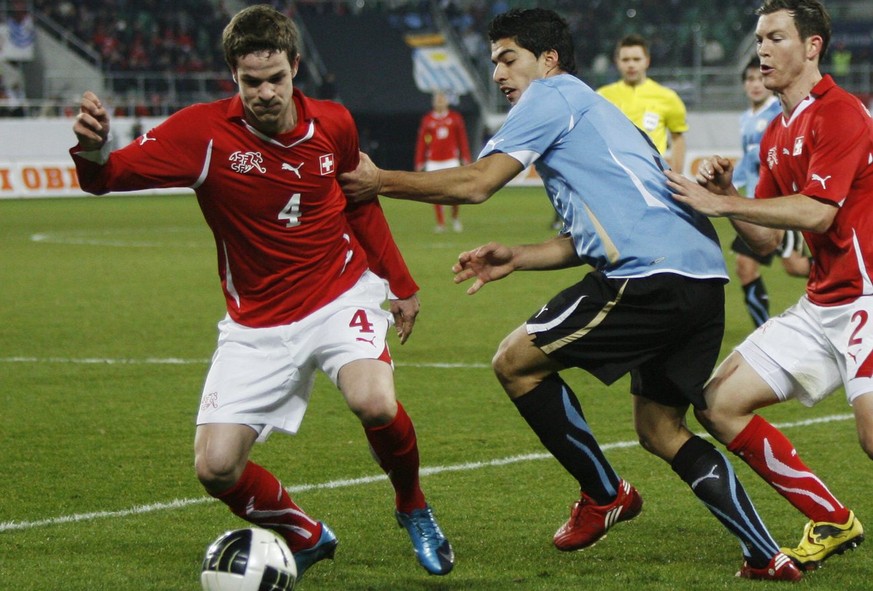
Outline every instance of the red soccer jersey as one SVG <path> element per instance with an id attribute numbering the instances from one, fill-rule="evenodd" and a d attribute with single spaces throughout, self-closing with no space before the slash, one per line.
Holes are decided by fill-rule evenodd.
<path id="1" fill-rule="evenodd" d="M 463 118 L 459 113 L 450 109 L 446 114 L 438 115 L 432 111 L 425 115 L 422 119 L 418 130 L 414 163 L 416 170 L 422 170 L 426 161 L 435 161 L 440 162 L 448 160 L 457 159 L 462 163 L 469 163 L 471 159 L 467 135 Z"/>
<path id="2" fill-rule="evenodd" d="M 239 96 L 183 109 L 124 148 L 112 153 L 103 165 L 84 158 L 78 146 L 71 150 L 82 188 L 96 194 L 161 187 L 193 187 L 204 216 L 213 233 L 217 249 L 219 274 L 230 317 L 249 327 L 275 326 L 297 321 L 330 302 L 354 285 L 368 266 L 386 280 L 397 297 L 406 298 L 418 291 L 395 245 L 378 201 L 349 205 L 335 177 L 356 167 L 359 157 L 356 127 L 348 111 L 337 103 L 309 99 L 295 89 L 294 100 L 299 115 L 297 128 L 281 136 L 267 137 L 246 124 Z"/>
<path id="3" fill-rule="evenodd" d="M 873 119 L 859 100 L 836 85 L 830 76 L 825 76 L 813 89 L 810 96 L 799 104 L 787 120 L 782 116 L 776 117 L 767 128 L 761 142 L 761 176 L 756 191 L 757 198 L 799 194 L 836 204 L 839 210 L 830 228 L 824 233 L 803 232 L 814 259 L 807 287 L 807 293 L 811 301 L 820 305 L 836 305 L 848 303 L 863 295 L 873 295 L 873 132 Z"/>

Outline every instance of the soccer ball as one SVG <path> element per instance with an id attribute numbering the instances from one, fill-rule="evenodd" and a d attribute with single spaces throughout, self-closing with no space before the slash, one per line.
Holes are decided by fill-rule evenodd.
<path id="1" fill-rule="evenodd" d="M 296 564 L 290 550 L 283 539 L 271 531 L 260 528 L 249 528 L 226 532 L 212 543 L 208 548 L 202 565 L 201 582 L 204 591 L 290 591 L 294 588 L 297 578 Z"/>

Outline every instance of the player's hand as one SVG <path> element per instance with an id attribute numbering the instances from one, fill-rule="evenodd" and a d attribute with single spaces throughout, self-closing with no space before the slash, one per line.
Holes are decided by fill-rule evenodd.
<path id="1" fill-rule="evenodd" d="M 725 202 L 728 197 L 719 192 L 713 192 L 708 188 L 712 183 L 702 186 L 697 182 L 673 171 L 669 170 L 664 172 L 668 178 L 667 184 L 671 191 L 674 200 L 688 205 L 698 212 L 710 217 L 721 217 L 724 213 Z"/>
<path id="2" fill-rule="evenodd" d="M 458 258 L 458 262 L 453 265 L 452 269 L 455 274 L 454 281 L 457 284 L 475 277 L 474 283 L 468 288 L 466 293 L 470 295 L 474 294 L 482 288 L 486 283 L 504 278 L 515 270 L 513 251 L 508 247 L 498 243 L 491 242 L 476 249 L 461 253 Z"/>
<path id="3" fill-rule="evenodd" d="M 358 166 L 354 171 L 341 174 L 338 178 L 342 189 L 351 202 L 355 202 L 367 200 L 377 197 L 381 189 L 380 170 L 366 154 L 361 152 Z"/>
<path id="4" fill-rule="evenodd" d="M 408 298 L 402 299 L 393 299 L 389 301 L 389 310 L 392 314 L 394 318 L 396 331 L 402 345 L 407 341 L 412 332 L 420 307 L 419 297 L 415 294 Z"/>
<path id="5" fill-rule="evenodd" d="M 100 150 L 107 140 L 110 127 L 109 115 L 99 97 L 91 91 L 87 91 L 83 94 L 80 104 L 80 112 L 75 118 L 73 130 L 83 151 Z"/>
<path id="6" fill-rule="evenodd" d="M 702 161 L 699 167 L 695 178 L 700 185 L 705 187 L 712 192 L 726 194 L 732 184 L 732 177 L 733 167 L 732 162 L 728 159 L 715 155 Z"/>

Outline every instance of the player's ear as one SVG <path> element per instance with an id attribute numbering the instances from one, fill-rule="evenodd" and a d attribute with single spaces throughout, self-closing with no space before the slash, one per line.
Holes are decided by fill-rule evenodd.
<path id="1" fill-rule="evenodd" d="M 543 54 L 544 60 L 545 65 L 548 70 L 550 70 L 558 66 L 560 62 L 558 53 L 555 49 L 546 50 Z"/>
<path id="2" fill-rule="evenodd" d="M 805 41 L 807 52 L 807 57 L 810 61 L 816 58 L 816 56 L 820 56 L 822 45 L 823 47 L 823 38 L 819 35 L 813 35 L 808 38 Z"/>

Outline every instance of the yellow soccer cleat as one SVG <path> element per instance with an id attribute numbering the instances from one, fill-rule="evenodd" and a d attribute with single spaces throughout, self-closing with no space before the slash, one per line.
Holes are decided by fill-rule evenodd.
<path id="1" fill-rule="evenodd" d="M 835 554 L 841 554 L 856 547 L 863 542 L 865 536 L 862 524 L 855 517 L 854 513 L 850 511 L 848 520 L 844 524 L 809 521 L 805 526 L 802 539 L 796 548 L 781 548 L 782 552 L 791 558 L 800 569 L 808 571 L 817 569 L 829 557 Z"/>

